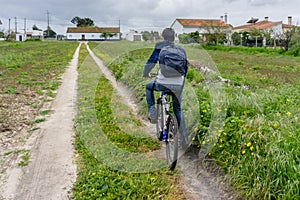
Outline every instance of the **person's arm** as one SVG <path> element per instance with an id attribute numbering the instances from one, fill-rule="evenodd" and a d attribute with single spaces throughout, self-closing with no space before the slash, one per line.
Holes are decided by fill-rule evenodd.
<path id="1" fill-rule="evenodd" d="M 149 77 L 149 75 L 150 71 L 154 68 L 158 60 L 159 55 L 160 51 L 160 49 L 155 48 L 152 53 L 146 64 L 145 63 L 144 68 L 143 77 Z"/>

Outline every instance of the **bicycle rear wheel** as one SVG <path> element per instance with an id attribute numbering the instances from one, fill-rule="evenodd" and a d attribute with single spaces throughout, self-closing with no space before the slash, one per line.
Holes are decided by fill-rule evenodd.
<path id="1" fill-rule="evenodd" d="M 176 117 L 174 114 L 170 114 L 168 118 L 167 125 L 167 134 L 166 149 L 166 153 L 167 161 L 168 165 L 171 170 L 174 170 L 176 166 L 178 157 L 178 135 L 179 137 L 178 125 Z"/>

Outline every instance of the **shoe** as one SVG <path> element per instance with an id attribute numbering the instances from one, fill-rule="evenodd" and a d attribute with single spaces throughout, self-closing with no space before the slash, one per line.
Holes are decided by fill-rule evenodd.
<path id="1" fill-rule="evenodd" d="M 156 124 L 157 120 L 156 115 L 156 110 L 155 106 L 153 106 L 149 109 L 148 118 L 150 122 L 150 123 L 155 124 Z"/>
<path id="2" fill-rule="evenodd" d="M 160 141 L 162 141 L 163 137 L 163 132 L 161 130 L 158 135 L 157 133 L 157 139 Z"/>

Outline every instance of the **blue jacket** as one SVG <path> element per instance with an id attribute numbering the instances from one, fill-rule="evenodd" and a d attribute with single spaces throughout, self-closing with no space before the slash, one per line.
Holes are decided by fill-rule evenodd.
<path id="1" fill-rule="evenodd" d="M 166 40 L 163 41 L 156 44 L 154 49 L 150 57 L 147 62 L 144 66 L 144 70 L 143 75 L 145 77 L 147 77 L 150 72 L 155 66 L 158 61 L 159 55 L 160 52 L 163 47 L 166 46 L 173 44 L 174 44 L 173 42 Z"/>

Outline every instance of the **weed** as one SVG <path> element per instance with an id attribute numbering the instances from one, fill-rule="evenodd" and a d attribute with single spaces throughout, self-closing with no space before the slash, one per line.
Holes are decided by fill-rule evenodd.
<path id="1" fill-rule="evenodd" d="M 41 116 L 42 115 L 47 115 L 53 111 L 51 110 L 44 110 L 39 112 Z"/>
<path id="2" fill-rule="evenodd" d="M 21 157 L 21 160 L 18 164 L 18 166 L 23 167 L 28 165 L 29 163 L 30 156 L 30 152 L 29 151 L 25 152 Z"/>
<path id="3" fill-rule="evenodd" d="M 35 120 L 31 123 L 33 124 L 37 124 L 45 121 L 47 120 L 44 118 L 40 118 Z"/>
<path id="4" fill-rule="evenodd" d="M 4 93 L 9 94 L 13 94 L 17 93 L 17 89 L 14 87 L 9 87 L 5 89 L 4 92 Z"/>

